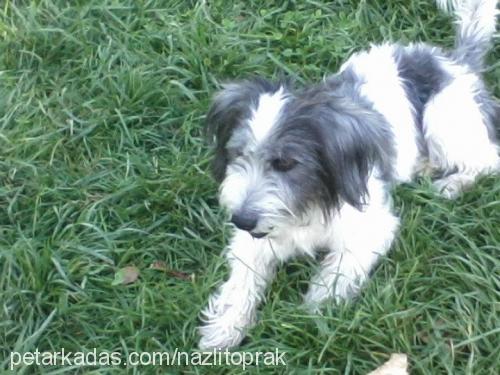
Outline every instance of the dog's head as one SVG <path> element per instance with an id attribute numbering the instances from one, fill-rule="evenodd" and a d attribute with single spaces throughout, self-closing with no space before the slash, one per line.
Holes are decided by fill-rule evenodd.
<path id="1" fill-rule="evenodd" d="M 208 132 L 215 142 L 214 175 L 220 183 L 220 203 L 229 211 L 233 224 L 256 237 L 279 233 L 281 228 L 291 225 L 302 225 L 310 208 L 321 208 L 326 214 L 345 202 L 357 207 L 363 205 L 367 190 L 367 180 L 373 165 L 390 154 L 390 136 L 380 130 L 379 122 L 384 121 L 380 116 L 348 98 L 338 95 L 338 85 L 332 81 L 295 94 L 286 84 L 275 84 L 260 79 L 227 84 L 215 97 L 214 102 L 207 116 Z"/>

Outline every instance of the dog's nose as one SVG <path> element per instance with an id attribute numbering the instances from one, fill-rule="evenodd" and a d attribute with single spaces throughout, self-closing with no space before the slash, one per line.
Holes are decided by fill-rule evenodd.
<path id="1" fill-rule="evenodd" d="M 238 228 L 246 231 L 250 231 L 256 227 L 258 219 L 256 213 L 240 212 L 232 215 L 231 220 L 232 223 Z"/>

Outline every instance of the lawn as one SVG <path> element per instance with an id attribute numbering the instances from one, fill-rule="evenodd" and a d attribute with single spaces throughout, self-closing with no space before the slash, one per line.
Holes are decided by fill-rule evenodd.
<path id="1" fill-rule="evenodd" d="M 140 352 L 195 350 L 198 339 L 199 312 L 212 292 L 228 273 L 221 253 L 229 234 L 216 200 L 217 187 L 210 175 L 210 152 L 203 138 L 203 123 L 210 99 L 220 83 L 233 78 L 260 75 L 273 78 L 290 77 L 300 86 L 335 71 L 351 53 L 383 40 L 426 41 L 449 47 L 453 45 L 452 19 L 438 12 L 431 0 L 262 1 L 110 1 L 3 0 L 0 11 L 0 366 L 8 369 L 11 352 L 55 351 Z M 387 360 L 392 352 L 407 353 L 413 374 L 496 374 L 500 364 L 500 180 L 487 176 L 457 201 L 447 201 L 434 195 L 428 180 L 398 188 L 394 193 L 395 204 L 403 223 L 398 241 L 357 300 L 325 307 L 322 317 L 301 309 L 302 295 L 316 263 L 310 259 L 297 259 L 281 268 L 259 312 L 259 322 L 239 349 L 248 352 L 285 350 L 287 367 L 252 367 L 251 373 L 300 373 L 365 374 Z M 119 366 L 63 367 L 17 366 L 18 373 L 152 374 L 157 373 L 241 373 L 239 366 L 199 367 Z M 500 96 L 500 47 L 496 42 L 485 77 L 496 96 Z M 116 270 L 131 265 L 140 269 L 139 280 L 127 285 L 112 285 Z M 167 270 L 150 269 L 155 262 Z"/>

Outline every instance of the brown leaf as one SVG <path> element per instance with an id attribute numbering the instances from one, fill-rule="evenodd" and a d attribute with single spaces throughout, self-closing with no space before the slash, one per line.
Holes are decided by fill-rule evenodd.
<path id="1" fill-rule="evenodd" d="M 152 263 L 149 267 L 150 269 L 159 270 L 164 272 L 168 275 L 172 277 L 184 280 L 190 280 L 191 276 L 187 273 L 175 270 L 169 269 L 166 263 L 162 261 L 157 260 Z"/>
<path id="2" fill-rule="evenodd" d="M 172 270 L 168 270 L 167 273 L 169 275 L 176 278 L 188 281 L 189 280 L 191 279 L 191 276 L 188 274 L 180 271 Z"/>

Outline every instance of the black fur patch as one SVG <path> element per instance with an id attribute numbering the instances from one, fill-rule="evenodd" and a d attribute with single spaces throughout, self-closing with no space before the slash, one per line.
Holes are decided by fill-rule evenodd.
<path id="1" fill-rule="evenodd" d="M 293 194 L 300 197 L 303 202 L 315 201 L 326 209 L 342 200 L 358 208 L 362 207 L 368 192 L 367 182 L 370 173 L 375 166 L 383 179 L 391 180 L 393 172 L 393 160 L 395 155 L 392 132 L 384 117 L 372 109 L 371 103 L 360 97 L 358 88 L 359 82 L 353 73 L 348 70 L 329 78 L 323 83 L 297 94 L 295 98 L 289 102 L 282 116 L 281 123 L 277 130 L 274 144 L 292 149 L 298 160 L 298 165 L 290 174 L 290 178 L 297 180 L 293 185 Z"/>
<path id="2" fill-rule="evenodd" d="M 401 47 L 396 48 L 395 57 L 398 67 L 400 77 L 403 79 L 404 86 L 407 96 L 415 110 L 416 122 L 420 129 L 422 129 L 422 120 L 424 108 L 427 103 L 432 96 L 441 90 L 450 82 L 451 78 L 448 73 L 442 70 L 437 59 L 440 54 L 440 50 L 435 48 L 433 49 L 423 45 L 409 48 Z"/>

